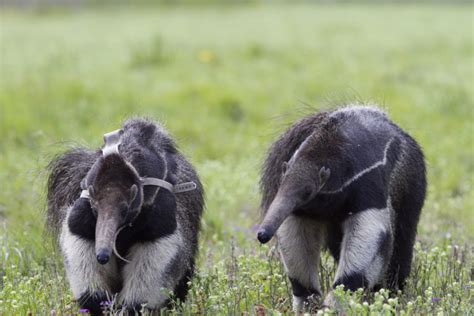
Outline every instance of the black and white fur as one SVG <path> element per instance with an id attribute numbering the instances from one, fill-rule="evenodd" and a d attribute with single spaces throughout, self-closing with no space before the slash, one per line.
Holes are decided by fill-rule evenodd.
<path id="1" fill-rule="evenodd" d="M 276 233 L 281 257 L 293 288 L 293 305 L 295 310 L 299 310 L 310 295 L 322 295 L 318 277 L 320 249 L 326 246 L 339 264 L 333 286 L 344 284 L 345 289 L 354 290 L 361 288 L 372 289 L 377 286 L 386 286 L 392 288 L 402 288 L 410 270 L 417 225 L 425 197 L 426 181 L 424 157 L 419 145 L 406 133 L 391 121 L 383 111 L 371 106 L 349 106 L 330 111 L 313 114 L 297 122 L 284 133 L 271 147 L 264 165 L 261 180 L 263 220 L 257 238 L 264 244 Z M 338 304 L 330 292 L 324 303 L 334 307 Z"/>
<path id="2" fill-rule="evenodd" d="M 124 123 L 119 154 L 113 154 L 103 157 L 101 150 L 91 150 L 80 148 L 73 149 L 63 154 L 51 162 L 49 167 L 51 172 L 48 183 L 48 226 L 59 238 L 60 247 L 63 254 L 67 275 L 74 295 L 82 308 L 87 308 L 94 314 L 101 314 L 101 302 L 114 299 L 118 305 L 130 310 L 140 310 L 142 303 L 149 309 L 157 309 L 167 305 L 172 291 L 175 297 L 183 302 L 188 290 L 188 282 L 194 273 L 194 262 L 198 247 L 198 237 L 200 226 L 200 220 L 204 205 L 203 190 L 197 174 L 191 164 L 179 153 L 173 140 L 162 126 L 150 120 L 136 118 L 128 120 Z M 143 194 L 136 217 L 130 223 L 123 221 L 124 225 L 115 237 L 114 252 L 106 264 L 98 262 L 95 246 L 95 238 L 97 215 L 87 199 L 79 198 L 81 193 L 81 183 L 87 176 L 89 184 L 99 186 L 101 168 L 110 164 L 113 173 L 114 163 L 123 166 L 131 166 L 130 170 L 131 174 L 138 172 L 137 176 L 158 178 L 173 184 L 191 181 L 197 184 L 196 190 L 176 194 L 160 187 L 148 186 L 141 188 Z M 122 215 L 126 218 L 129 211 L 124 210 Z"/>

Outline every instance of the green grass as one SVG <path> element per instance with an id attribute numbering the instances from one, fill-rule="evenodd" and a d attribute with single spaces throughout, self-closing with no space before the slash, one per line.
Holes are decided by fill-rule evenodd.
<path id="1" fill-rule="evenodd" d="M 428 5 L 328 5 L 199 7 L 183 6 L 87 10 L 18 11 L 2 9 L 0 20 L 0 230 L 1 234 L 0 269 L 0 315 L 50 314 L 53 309 L 59 314 L 79 313 L 66 280 L 60 256 L 44 227 L 44 167 L 53 155 L 76 143 L 99 147 L 104 133 L 117 128 L 123 119 L 132 115 L 146 115 L 163 122 L 198 169 L 206 190 L 207 208 L 204 216 L 198 271 L 186 304 L 177 309 L 179 313 L 238 314 L 244 311 L 253 314 L 263 310 L 286 313 L 292 304 L 289 285 L 272 247 L 259 246 L 251 227 L 259 222 L 258 171 L 270 142 L 293 121 L 312 111 L 354 101 L 378 103 L 390 113 L 391 117 L 419 141 L 427 156 L 429 184 L 428 194 L 420 224 L 412 276 L 405 291 L 391 297 L 384 291 L 374 294 L 336 292 L 350 314 L 472 314 L 474 211 L 474 92 L 473 5 Z M 321 279 L 326 291 L 334 274 L 334 262 L 325 254 Z"/>

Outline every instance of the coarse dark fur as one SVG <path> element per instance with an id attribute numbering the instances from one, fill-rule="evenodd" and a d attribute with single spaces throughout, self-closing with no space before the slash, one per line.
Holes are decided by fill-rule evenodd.
<path id="1" fill-rule="evenodd" d="M 66 229 L 73 238 L 78 238 L 83 246 L 93 245 L 96 239 L 97 208 L 101 212 L 108 208 L 119 209 L 119 225 L 125 225 L 132 222 L 121 230 L 115 243 L 118 253 L 126 257 L 140 251 L 142 245 L 147 247 L 161 241 L 165 241 L 179 233 L 179 249 L 164 268 L 163 284 L 157 284 L 156 292 L 160 291 L 160 287 L 172 286 L 169 290 L 173 291 L 176 299 L 184 301 L 188 290 L 188 281 L 193 277 L 195 257 L 197 253 L 201 217 L 204 205 L 204 193 L 197 174 L 192 166 L 177 149 L 176 145 L 169 135 L 159 124 L 147 119 L 136 118 L 127 120 L 124 124 L 120 147 L 120 155 L 114 154 L 103 157 L 101 150 L 91 150 L 83 148 L 75 148 L 57 157 L 49 165 L 47 222 L 49 227 L 61 243 L 70 282 L 72 282 L 71 274 L 80 269 L 72 270 L 69 256 L 76 258 L 84 255 L 78 252 L 66 255 L 64 237 Z M 87 285 L 83 293 L 74 293 L 79 302 L 93 311 L 100 311 L 99 302 L 106 294 L 110 297 L 125 290 L 124 272 L 129 264 L 114 257 L 118 269 L 109 276 L 112 281 L 104 284 L 105 289 L 95 289 Z M 175 194 L 165 189 L 154 186 L 144 186 L 139 193 L 131 193 L 131 186 L 140 185 L 138 176 L 143 177 L 152 177 L 162 179 L 174 184 L 192 181 L 198 185 L 195 190 Z M 79 196 L 81 192 L 81 182 L 87 177 L 92 202 Z M 124 307 L 134 309 L 133 305 L 148 303 L 145 301 L 127 302 Z M 95 262 L 89 262 L 98 271 L 103 268 Z M 127 165 L 132 164 L 139 175 L 135 175 Z M 168 252 L 171 246 L 160 246 Z M 85 259 L 77 258 L 85 266 Z M 135 197 L 129 202 L 130 193 Z M 150 267 L 151 274 L 154 267 Z"/>
<path id="2" fill-rule="evenodd" d="M 373 256 L 388 266 L 383 275 L 383 280 L 378 279 L 370 287 L 382 284 L 395 289 L 402 288 L 409 273 L 417 227 L 426 192 L 426 174 L 423 154 L 416 141 L 390 120 L 385 113 L 374 107 L 354 106 L 312 114 L 295 123 L 272 144 L 262 169 L 261 184 L 262 199 L 261 206 L 264 218 L 264 224 L 271 221 L 267 219 L 269 210 L 294 199 L 289 205 L 294 206 L 289 217 L 315 227 L 325 232 L 321 240 L 338 262 L 341 256 L 344 229 L 355 236 L 364 223 L 359 221 L 353 227 L 350 221 L 363 215 L 366 210 L 370 210 L 370 216 L 379 216 L 376 210 L 390 209 L 390 224 L 377 230 L 375 222 L 366 223 L 375 227 L 373 231 L 380 235 L 371 237 L 376 248 Z M 370 272 L 346 270 L 337 275 L 334 285 L 342 284 L 352 290 L 362 287 L 369 287 Z M 303 293 L 321 293 L 305 280 L 299 280 L 292 275 L 291 259 L 287 253 L 286 264 L 296 297 Z M 294 239 L 299 233 L 289 229 L 287 224 L 276 233 L 280 244 L 290 232 Z M 262 227 L 258 239 L 265 243 L 278 227 Z M 386 164 L 371 169 L 357 178 L 357 173 L 369 167 L 382 158 L 386 148 Z M 330 176 L 321 183 L 321 172 L 330 169 Z M 345 186 L 345 181 L 354 177 L 354 181 Z M 280 249 L 284 258 L 286 253 Z M 299 271 L 292 271 L 296 276 Z M 306 287 L 301 284 L 306 282 Z"/>

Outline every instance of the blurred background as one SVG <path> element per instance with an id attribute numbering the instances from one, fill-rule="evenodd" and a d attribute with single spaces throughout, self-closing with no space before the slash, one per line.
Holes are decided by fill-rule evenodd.
<path id="1" fill-rule="evenodd" d="M 429 191 L 419 229 L 420 243 L 429 247 L 472 242 L 474 227 L 474 195 L 472 187 L 474 175 L 474 91 L 474 13 L 471 1 L 175 1 L 0 0 L 0 230 L 2 238 L 2 289 L 5 315 L 19 311 L 43 311 L 59 305 L 60 310 L 70 306 L 71 297 L 52 293 L 69 293 L 59 258 L 44 232 L 45 166 L 53 156 L 74 145 L 100 147 L 104 133 L 118 128 L 125 118 L 139 114 L 161 121 L 175 137 L 181 149 L 195 165 L 205 186 L 207 201 L 202 233 L 202 254 L 213 266 L 229 253 L 232 239 L 236 253 L 251 254 L 260 249 L 255 240 L 254 226 L 259 222 L 259 169 L 271 142 L 292 122 L 314 111 L 355 103 L 378 104 L 403 128 L 415 137 L 424 149 L 428 163 Z M 52 280 L 53 284 L 42 290 L 27 288 L 25 293 L 43 293 L 44 304 L 16 301 L 16 310 L 11 303 L 17 297 L 7 285 L 16 288 L 36 275 Z"/>

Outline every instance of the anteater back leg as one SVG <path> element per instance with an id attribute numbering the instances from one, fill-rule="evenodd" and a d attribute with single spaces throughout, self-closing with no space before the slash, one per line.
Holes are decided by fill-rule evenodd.
<path id="1" fill-rule="evenodd" d="M 423 156 L 415 142 L 409 150 L 397 167 L 394 173 L 395 175 L 391 181 L 391 190 L 390 194 L 395 215 L 395 220 L 394 235 L 395 239 L 394 246 L 394 252 L 387 273 L 387 285 L 393 289 L 403 289 L 405 281 L 409 274 L 413 255 L 413 248 L 416 236 L 417 226 L 422 208 L 424 203 L 426 191 L 426 177 Z"/>
<path id="2" fill-rule="evenodd" d="M 191 263 L 191 267 L 185 272 L 185 274 L 178 283 L 174 292 L 174 298 L 176 301 L 183 302 L 185 301 L 189 288 L 188 284 L 191 280 L 194 274 L 194 263 Z"/>
<path id="3" fill-rule="evenodd" d="M 417 228 L 417 225 L 424 197 L 421 199 L 414 194 L 405 194 L 401 200 L 394 204 L 394 208 L 397 215 L 396 218 L 395 229 L 394 236 L 395 234 L 394 250 L 387 273 L 387 284 L 390 289 L 403 289 L 406 279 L 410 272 L 413 253 L 413 248 L 415 240 Z"/>
<path id="4" fill-rule="evenodd" d="M 337 223 L 329 223 L 327 227 L 326 243 L 326 247 L 337 263 L 339 262 L 342 241 L 343 235 L 341 224 Z"/>
<path id="5" fill-rule="evenodd" d="M 320 283 L 318 277 L 318 270 L 320 255 L 320 250 L 323 242 L 324 226 L 317 222 L 304 218 L 289 216 L 277 231 L 278 243 L 280 254 L 293 289 L 293 310 L 300 311 L 305 303 L 311 295 L 321 296 Z"/>

